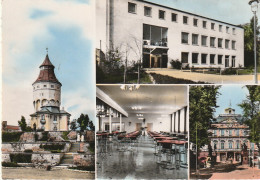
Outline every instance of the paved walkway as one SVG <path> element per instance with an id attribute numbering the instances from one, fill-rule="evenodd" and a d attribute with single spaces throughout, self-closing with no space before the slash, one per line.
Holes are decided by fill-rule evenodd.
<path id="1" fill-rule="evenodd" d="M 240 166 L 237 166 L 236 170 L 226 173 L 213 173 L 213 174 L 210 179 L 260 179 L 260 169 L 256 168 L 257 167 L 253 168 L 248 167 L 248 165 L 244 165 Z"/>
<path id="2" fill-rule="evenodd" d="M 149 73 L 153 73 L 170 76 L 171 77 L 179 78 L 189 80 L 195 81 L 196 82 L 201 81 L 209 83 L 220 84 L 254 84 L 254 79 L 253 75 L 221 75 L 207 74 L 192 72 L 184 72 L 179 70 L 169 69 L 147 69 L 146 72 Z M 260 74 L 258 74 L 258 78 L 260 82 Z"/>
<path id="3" fill-rule="evenodd" d="M 66 169 L 53 169 L 50 171 L 46 171 L 45 169 L 27 168 L 2 168 L 2 179 L 94 179 L 95 175 L 95 174 L 88 173 L 75 171 L 70 170 Z"/>

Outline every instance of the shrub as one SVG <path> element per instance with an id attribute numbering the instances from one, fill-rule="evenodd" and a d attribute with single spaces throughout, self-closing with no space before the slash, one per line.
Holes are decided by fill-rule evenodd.
<path id="1" fill-rule="evenodd" d="M 74 169 L 86 171 L 95 171 L 95 166 L 78 166 L 76 167 L 69 167 L 69 169 Z"/>
<path id="2" fill-rule="evenodd" d="M 48 141 L 48 132 L 44 131 L 43 133 L 42 131 L 42 138 L 39 140 L 44 141 Z"/>
<path id="3" fill-rule="evenodd" d="M 34 151 L 31 149 L 25 149 L 24 152 L 27 153 L 32 153 Z"/>
<path id="4" fill-rule="evenodd" d="M 24 154 L 18 153 L 20 154 L 10 154 L 10 156 L 11 162 L 18 163 L 31 163 L 31 158 L 32 154 Z"/>
<path id="5" fill-rule="evenodd" d="M 237 73 L 236 69 L 235 69 L 231 67 L 232 68 L 227 68 L 223 71 L 222 72 L 223 75 L 235 75 Z"/>
<path id="6" fill-rule="evenodd" d="M 20 167 L 20 165 L 16 164 L 18 163 L 8 162 L 2 162 L 2 166 L 5 167 Z"/>
<path id="7" fill-rule="evenodd" d="M 22 132 L 2 132 L 2 142 L 17 142 L 20 140 L 20 136 L 24 133 Z"/>
<path id="8" fill-rule="evenodd" d="M 64 131 L 62 135 L 62 137 L 64 140 L 68 140 L 70 139 L 66 136 L 71 132 L 67 131 Z"/>
<path id="9" fill-rule="evenodd" d="M 35 141 L 38 141 L 38 134 L 36 132 L 34 135 Z"/>
<path id="10" fill-rule="evenodd" d="M 40 148 L 42 148 L 47 151 L 55 151 L 60 150 L 60 151 L 64 149 L 65 145 L 66 144 L 46 144 L 42 145 L 41 143 Z"/>
<path id="11" fill-rule="evenodd" d="M 89 145 L 88 149 L 92 152 L 94 153 L 95 151 L 95 142 L 90 142 Z"/>
<path id="12" fill-rule="evenodd" d="M 171 60 L 170 63 L 172 67 L 172 68 L 177 69 L 181 69 L 182 65 L 182 63 L 178 60 Z"/>

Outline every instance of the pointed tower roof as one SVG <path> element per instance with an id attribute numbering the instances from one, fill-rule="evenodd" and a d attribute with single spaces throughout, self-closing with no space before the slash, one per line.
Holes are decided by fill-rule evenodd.
<path id="1" fill-rule="evenodd" d="M 37 82 L 52 82 L 57 83 L 61 85 L 62 85 L 58 80 L 55 75 L 54 70 L 55 67 L 51 62 L 49 58 L 48 54 L 47 52 L 45 59 L 41 65 L 40 66 L 40 73 L 38 77 L 34 83 L 33 84 Z"/>

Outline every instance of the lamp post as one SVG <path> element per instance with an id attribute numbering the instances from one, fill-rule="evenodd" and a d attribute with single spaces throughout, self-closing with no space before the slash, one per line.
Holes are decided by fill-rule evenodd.
<path id="1" fill-rule="evenodd" d="M 255 84 L 258 84 L 257 68 L 257 53 L 256 55 L 257 51 L 256 53 L 257 48 L 256 45 L 257 47 L 256 42 L 256 13 L 258 9 L 258 6 L 259 0 L 250 0 L 249 3 L 250 6 L 251 4 L 251 9 L 254 14 L 254 57 L 255 69 L 254 78 Z"/>

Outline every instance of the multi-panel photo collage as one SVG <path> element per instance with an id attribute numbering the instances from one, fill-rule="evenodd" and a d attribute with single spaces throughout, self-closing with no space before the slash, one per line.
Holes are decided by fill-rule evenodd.
<path id="1" fill-rule="evenodd" d="M 260 179 L 260 88 L 258 81 L 260 77 L 260 29 L 258 17 L 260 0 L 239 0 L 235 1 L 193 0 L 49 0 L 44 1 L 36 0 L 11 0 L 2 2 L 1 37 L 2 82 L 1 105 L 2 124 L 1 143 L 2 179 L 182 179 Z"/>

